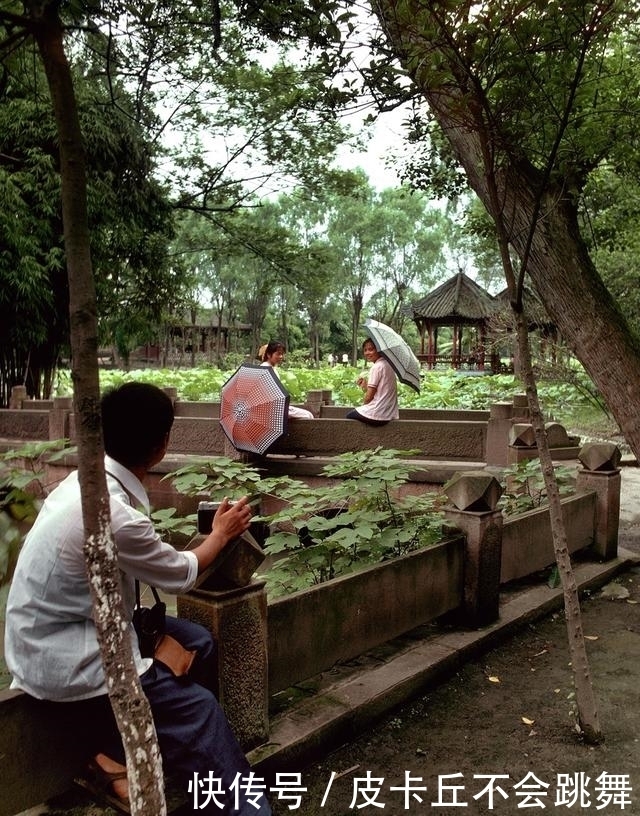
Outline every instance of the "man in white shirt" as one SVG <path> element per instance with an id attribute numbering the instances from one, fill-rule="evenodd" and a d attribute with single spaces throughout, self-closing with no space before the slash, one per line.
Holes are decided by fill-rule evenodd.
<path id="1" fill-rule="evenodd" d="M 78 478 L 75 471 L 50 493 L 24 543 L 9 592 L 6 615 L 5 658 L 13 679 L 12 688 L 20 689 L 35 698 L 63 704 L 72 722 L 93 715 L 104 726 L 89 749 L 103 758 L 93 770 L 111 771 L 125 758 L 111 713 L 92 612 L 92 603 L 83 554 L 84 534 Z M 141 383 L 128 383 L 103 395 L 102 420 L 112 529 L 121 576 L 121 587 L 125 609 L 133 616 L 136 579 L 173 595 L 186 592 L 227 543 L 249 528 L 251 513 L 246 497 L 231 505 L 225 499 L 213 519 L 212 531 L 196 549 L 180 552 L 161 540 L 148 517 L 149 503 L 143 484 L 147 472 L 165 456 L 174 414 L 171 399 L 157 387 Z M 220 778 L 226 792 L 237 775 L 244 776 L 250 771 L 246 760 L 211 689 L 214 680 L 215 644 L 203 626 L 167 617 L 167 633 L 196 655 L 188 675 L 178 677 L 161 661 L 141 656 L 134 625 L 129 626 L 134 661 L 153 714 L 165 771 L 187 783 L 198 776 Z M 233 807 L 233 793 L 228 792 L 223 810 L 212 804 L 211 813 L 271 814 L 264 796 L 259 810 L 241 799 L 239 811 Z M 126 780 L 120 779 L 110 792 L 122 799 L 126 798 Z"/>
<path id="2" fill-rule="evenodd" d="M 347 413 L 346 419 L 354 419 L 373 426 L 380 426 L 399 418 L 396 375 L 391 365 L 376 348 L 372 340 L 369 338 L 363 342 L 363 354 L 367 362 L 374 363 L 367 378 L 363 377 L 358 379 L 358 383 L 365 392 L 363 405 Z"/>

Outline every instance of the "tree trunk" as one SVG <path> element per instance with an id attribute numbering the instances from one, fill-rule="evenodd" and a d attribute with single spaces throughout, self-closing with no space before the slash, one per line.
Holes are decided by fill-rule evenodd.
<path id="1" fill-rule="evenodd" d="M 86 197 L 86 174 L 83 145 L 70 69 L 64 50 L 63 31 L 55 5 L 27 4 L 50 89 L 60 146 L 63 224 L 70 297 L 72 368 L 78 449 L 78 465 L 85 536 L 85 555 L 93 600 L 94 616 L 112 705 L 125 748 L 132 814 L 155 816 L 165 814 L 162 766 L 150 708 L 141 687 L 132 656 L 120 588 L 120 578 L 110 523 L 109 498 L 105 479 L 100 413 L 96 301 L 90 253 Z"/>
<path id="2" fill-rule="evenodd" d="M 530 352 L 528 322 L 524 313 L 514 311 L 516 322 L 519 355 L 540 461 L 549 504 L 551 527 L 556 562 L 563 589 L 565 616 L 575 693 L 579 727 L 586 741 L 591 744 L 597 744 L 603 740 L 591 678 L 584 637 L 577 585 L 569 554 L 561 501 L 546 432 L 544 420 L 540 407 Z"/>
<path id="3" fill-rule="evenodd" d="M 371 0 L 372 8 L 379 18 L 394 51 L 398 55 L 425 99 L 465 172 L 469 183 L 494 220 L 501 219 L 506 228 L 508 240 L 522 260 L 527 252 L 527 243 L 532 222 L 536 224 L 527 264 L 527 271 L 547 310 L 565 340 L 596 384 L 636 456 L 640 456 L 640 340 L 634 336 L 593 265 L 579 231 L 576 206 L 567 190 L 548 188 L 542 196 L 537 192 L 542 175 L 521 156 L 519 161 L 505 155 L 501 163 L 488 167 L 481 128 L 493 128 L 488 135 L 494 146 L 502 143 L 499 119 L 488 122 L 476 113 L 480 103 L 468 74 L 458 78 L 443 48 L 441 52 L 444 65 L 436 79 L 427 72 L 433 56 L 427 51 L 439 48 L 437 44 L 429 42 L 414 22 L 425 14 L 437 25 L 426 4 L 413 0 Z M 490 173 L 497 187 L 499 205 L 493 204 L 488 181 Z"/>

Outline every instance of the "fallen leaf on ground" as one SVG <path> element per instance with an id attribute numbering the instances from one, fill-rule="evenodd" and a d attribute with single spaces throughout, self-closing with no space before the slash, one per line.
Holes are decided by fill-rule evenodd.
<path id="1" fill-rule="evenodd" d="M 619 599 L 627 599 L 630 593 L 628 589 L 615 582 L 611 582 L 602 589 L 602 596 L 611 598 L 612 600 Z"/>
<path id="2" fill-rule="evenodd" d="M 523 723 L 526 725 L 531 726 L 534 724 L 535 720 L 533 720 L 524 716 L 521 718 Z"/>
<path id="3" fill-rule="evenodd" d="M 495 676 L 488 676 L 488 680 L 493 683 L 499 684 L 501 682 L 500 681 L 499 677 Z"/>
<path id="4" fill-rule="evenodd" d="M 598 640 L 598 637 L 600 636 L 594 635 L 585 635 L 585 640 L 589 640 L 593 641 Z"/>

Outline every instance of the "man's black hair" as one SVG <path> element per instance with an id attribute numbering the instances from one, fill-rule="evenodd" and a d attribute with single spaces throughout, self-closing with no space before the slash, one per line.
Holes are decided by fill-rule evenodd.
<path id="1" fill-rule="evenodd" d="M 137 466 L 146 465 L 163 444 L 173 424 L 174 412 L 172 400 L 166 393 L 154 385 L 137 382 L 129 382 L 104 392 L 101 402 L 102 425 L 105 451 L 111 457 L 125 466 Z"/>

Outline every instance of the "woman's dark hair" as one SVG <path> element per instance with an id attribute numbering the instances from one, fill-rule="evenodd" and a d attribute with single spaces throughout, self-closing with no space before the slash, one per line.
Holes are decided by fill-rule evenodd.
<path id="1" fill-rule="evenodd" d="M 154 385 L 137 382 L 129 382 L 104 392 L 101 402 L 102 426 L 105 452 L 115 460 L 126 466 L 137 466 L 146 465 L 163 444 L 173 424 L 174 412 L 172 400 L 164 391 Z"/>
<path id="2" fill-rule="evenodd" d="M 285 346 L 283 342 L 278 340 L 272 340 L 267 344 L 264 352 L 262 358 L 263 362 L 267 360 L 269 356 L 270 356 L 280 349 L 285 350 Z"/>

